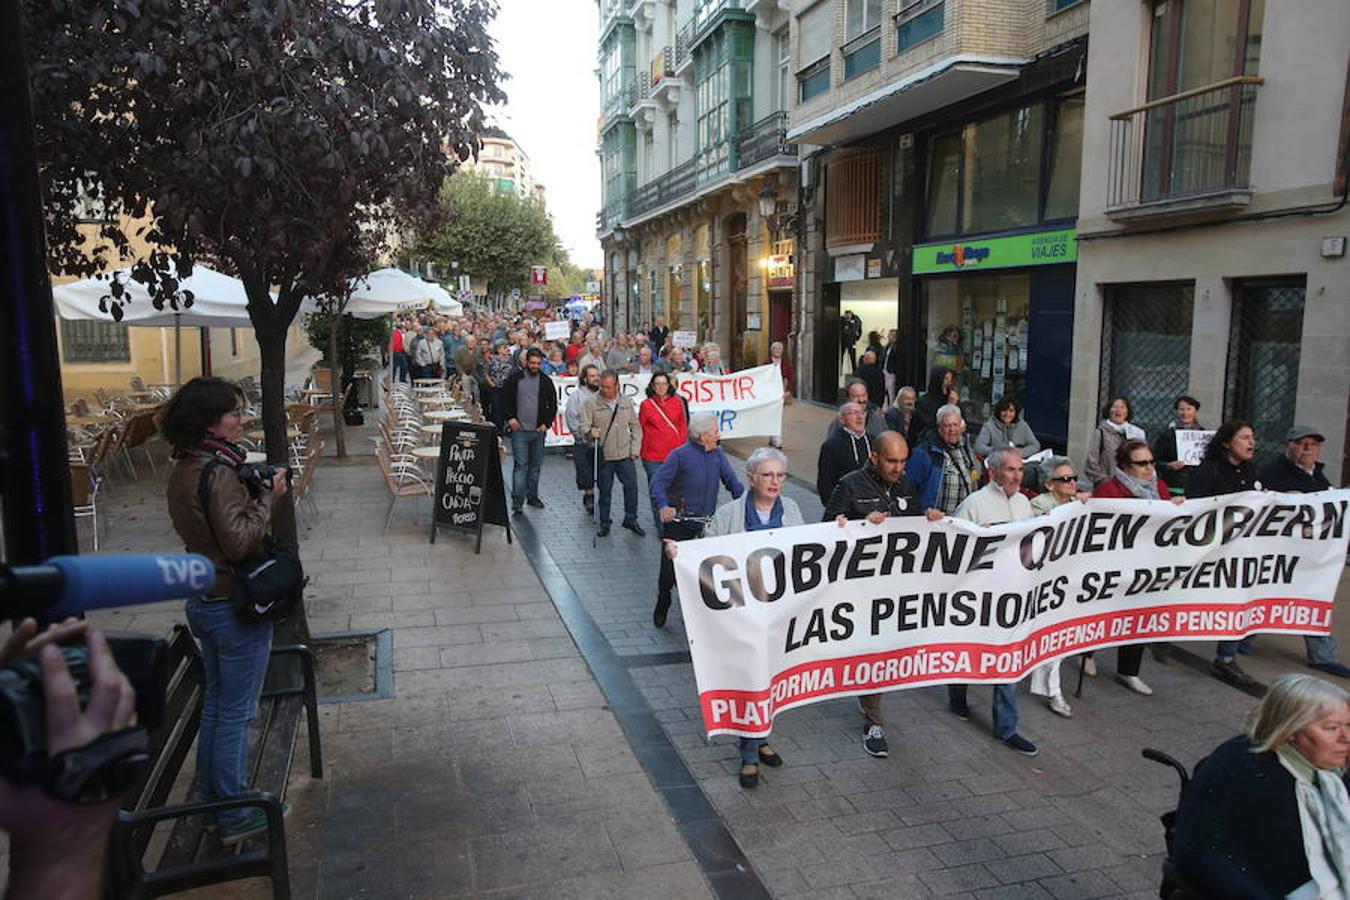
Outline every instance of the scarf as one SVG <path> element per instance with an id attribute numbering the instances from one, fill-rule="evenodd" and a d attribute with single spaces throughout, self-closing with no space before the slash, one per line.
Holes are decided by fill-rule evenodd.
<path id="1" fill-rule="evenodd" d="M 223 439 L 206 436 L 187 448 L 173 451 L 173 459 L 182 459 L 198 456 L 209 459 L 213 458 L 235 470 L 239 469 L 246 461 L 246 450 L 238 445 Z"/>
<path id="2" fill-rule="evenodd" d="M 745 518 L 745 531 L 753 531 L 782 528 L 783 524 L 784 506 L 781 496 L 776 498 L 767 523 L 762 523 L 756 509 L 751 492 L 747 491 L 744 496 Z"/>
<path id="3" fill-rule="evenodd" d="M 1121 470 L 1117 470 L 1114 477 L 1135 497 L 1140 499 L 1157 500 L 1161 499 L 1159 490 L 1156 482 L 1137 478 Z"/>
<path id="4" fill-rule="evenodd" d="M 1350 800 L 1341 777 L 1342 770 L 1323 770 L 1316 768 L 1292 747 L 1286 744 L 1277 748 L 1276 754 L 1280 763 L 1294 778 L 1305 851 L 1310 873 L 1322 900 L 1344 900 L 1350 896 Z"/>

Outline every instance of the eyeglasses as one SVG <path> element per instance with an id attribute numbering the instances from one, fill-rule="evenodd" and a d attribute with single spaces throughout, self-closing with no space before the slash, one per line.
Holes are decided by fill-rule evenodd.
<path id="1" fill-rule="evenodd" d="M 1129 461 L 1131 465 L 1142 467 L 1153 467 L 1155 463 L 1154 459 L 1136 460 L 1133 459 Z"/>
<path id="2" fill-rule="evenodd" d="M 788 475 L 784 472 L 757 472 L 754 477 L 763 478 L 768 480 L 779 481 L 785 480 Z"/>
<path id="3" fill-rule="evenodd" d="M 1078 480 L 1076 475 L 1067 475 L 1063 476 L 1058 476 L 1047 479 L 1051 482 L 1056 483 L 1074 483 Z"/>

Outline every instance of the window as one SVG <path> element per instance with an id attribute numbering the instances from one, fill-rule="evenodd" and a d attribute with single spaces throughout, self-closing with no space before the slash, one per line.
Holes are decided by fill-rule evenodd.
<path id="1" fill-rule="evenodd" d="M 1027 275 L 988 275 L 922 279 L 923 307 L 926 318 L 926 345 L 929 349 L 928 367 L 943 365 L 957 373 L 956 381 L 965 413 L 981 421 L 990 418 L 993 402 L 1006 395 L 1024 402 L 1027 366 L 1027 327 L 1030 308 L 1031 277 Z"/>
<path id="2" fill-rule="evenodd" d="M 60 322 L 61 343 L 64 361 L 68 363 L 91 363 L 130 362 L 128 325 L 92 320 L 62 320 Z"/>
<path id="3" fill-rule="evenodd" d="M 653 134 L 649 131 L 643 134 L 642 155 L 643 160 L 641 178 L 643 183 L 652 180 L 656 175 L 655 152 L 655 143 Z"/>
<path id="4" fill-rule="evenodd" d="M 828 57 L 833 41 L 833 1 L 824 0 L 802 14 L 798 19 L 798 58 L 804 69 L 824 58 Z"/>
<path id="5" fill-rule="evenodd" d="M 928 0 L 910 4 L 897 15 L 898 22 L 897 49 L 901 54 L 941 34 L 944 27 L 944 4 L 940 2 L 933 3 Z"/>
<path id="6" fill-rule="evenodd" d="M 1083 2 L 1083 0 L 1047 0 L 1047 16 L 1049 16 Z"/>
<path id="7" fill-rule="evenodd" d="M 929 218 L 925 232 L 931 236 L 978 233 L 1035 225 L 1040 221 L 1040 174 L 1044 136 L 1043 104 L 1033 104 L 966 125 L 958 132 L 930 138 L 928 193 Z"/>
<path id="8" fill-rule="evenodd" d="M 635 187 L 636 173 L 636 132 L 631 123 L 623 123 L 605 132 L 602 143 L 603 199 L 605 210 L 619 210 Z"/>
<path id="9" fill-rule="evenodd" d="M 799 101 L 805 103 L 829 90 L 831 83 L 830 61 L 827 57 L 798 75 L 799 87 Z"/>
<path id="10" fill-rule="evenodd" d="M 601 48 L 601 106 L 607 116 L 626 110 L 628 89 L 635 81 L 636 37 L 633 26 L 619 26 L 612 31 Z"/>
<path id="11" fill-rule="evenodd" d="M 723 175 L 735 168 L 735 147 L 737 135 L 752 123 L 751 93 L 754 26 L 743 22 L 726 22 L 694 50 L 694 63 L 696 87 L 698 178 L 700 183 Z"/>
<path id="12" fill-rule="evenodd" d="M 229 328 L 230 346 L 230 355 L 237 358 L 240 354 L 239 329 L 235 328 Z"/>
<path id="13" fill-rule="evenodd" d="M 789 29 L 785 28 L 774 35 L 774 44 L 777 61 L 777 70 L 773 101 L 773 109 L 780 111 L 788 110 L 792 84 L 791 73 L 791 46 Z"/>
<path id="14" fill-rule="evenodd" d="M 676 112 L 670 112 L 667 117 L 667 169 L 674 169 L 679 163 L 678 143 L 679 129 L 679 120 Z"/>
<path id="15" fill-rule="evenodd" d="M 1081 96 L 1062 100 L 1057 107 L 1049 164 L 1049 177 L 1043 218 L 1047 221 L 1076 218 L 1078 209 L 1084 106 L 1084 100 Z"/>
<path id="16" fill-rule="evenodd" d="M 1293 424 L 1298 383 L 1305 299 L 1305 279 L 1300 278 L 1240 283 L 1235 287 L 1225 394 L 1224 419 L 1243 419 L 1252 424 L 1258 440 L 1257 462 L 1265 462 L 1281 453 L 1283 436 Z"/>
<path id="17" fill-rule="evenodd" d="M 846 42 L 854 40 L 879 27 L 881 12 L 881 0 L 847 0 L 845 38 Z"/>
<path id="18" fill-rule="evenodd" d="M 956 234 L 959 230 L 958 222 L 960 185 L 963 154 L 963 134 L 958 132 L 933 138 L 930 145 L 927 234 L 935 235 Z"/>
<path id="19" fill-rule="evenodd" d="M 1143 429 L 1151 442 L 1173 417 L 1173 398 L 1188 387 L 1192 326 L 1194 283 L 1145 283 L 1116 285 L 1108 288 L 1102 347 L 1100 408 L 1111 397 L 1123 395 L 1131 402 L 1134 423 Z"/>

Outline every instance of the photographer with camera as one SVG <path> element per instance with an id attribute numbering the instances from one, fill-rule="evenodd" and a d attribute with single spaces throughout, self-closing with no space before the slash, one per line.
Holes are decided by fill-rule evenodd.
<path id="1" fill-rule="evenodd" d="M 274 507 L 289 488 L 287 468 L 255 467 L 245 463 L 245 451 L 240 445 L 245 396 L 236 385 L 223 379 L 197 377 L 188 382 L 167 402 L 160 431 L 174 450 L 174 465 L 168 481 L 167 498 L 172 525 L 189 550 L 207 556 L 216 566 L 215 586 L 204 597 L 187 600 L 186 613 L 191 632 L 200 644 L 205 670 L 206 691 L 198 741 L 197 765 L 203 801 L 226 799 L 248 791 L 247 729 L 257 710 L 271 649 L 273 623 L 240 617 L 233 602 L 237 566 L 265 555 L 265 541 Z M 266 829 L 267 819 L 261 808 L 224 811 L 216 818 L 222 844 L 228 847 Z"/>
<path id="2" fill-rule="evenodd" d="M 10 870 L 6 895 L 7 899 L 58 898 L 65 900 L 92 900 L 101 896 L 107 848 L 118 804 L 115 784 L 100 792 L 97 785 L 81 783 L 75 796 L 57 797 L 52 791 L 67 784 L 68 778 L 55 777 L 42 784 L 21 785 L 0 779 L 0 827 L 10 834 Z M 0 667 L 8 667 L 22 656 L 37 656 L 45 714 L 45 757 L 52 772 L 62 775 L 89 770 L 78 762 L 63 768 L 56 763 L 81 753 L 88 757 L 105 738 L 113 738 L 135 725 L 135 694 L 126 676 L 119 670 L 101 633 L 88 633 L 87 701 L 81 709 L 80 692 L 59 646 L 85 638 L 88 623 L 72 619 L 53 625 L 40 636 L 35 619 L 23 619 L 0 650 Z"/>

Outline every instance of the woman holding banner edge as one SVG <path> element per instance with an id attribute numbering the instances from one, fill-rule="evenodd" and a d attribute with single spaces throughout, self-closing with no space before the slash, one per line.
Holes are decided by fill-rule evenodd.
<path id="1" fill-rule="evenodd" d="M 781 493 L 787 477 L 787 458 L 780 450 L 770 447 L 759 447 L 746 460 L 745 468 L 749 489 L 739 497 L 719 506 L 702 535 L 707 537 L 803 525 L 804 520 L 799 507 L 792 499 Z M 739 781 L 742 788 L 752 788 L 758 785 L 760 763 L 775 769 L 783 764 L 782 756 L 767 744 L 767 738 L 740 737 L 739 742 L 741 765 Z M 678 542 L 665 538 L 663 545 L 666 556 L 673 561 L 678 554 Z"/>

